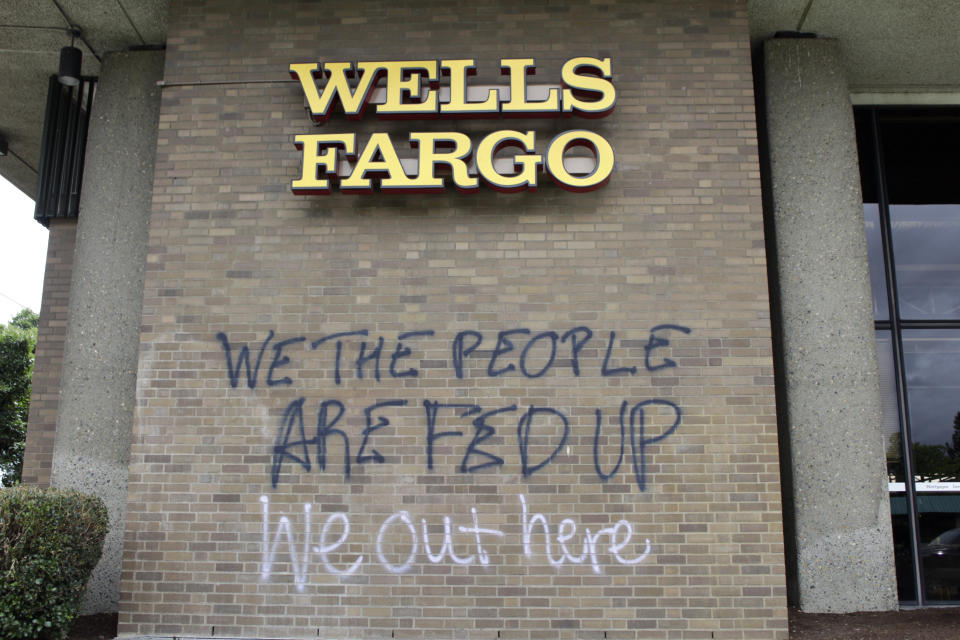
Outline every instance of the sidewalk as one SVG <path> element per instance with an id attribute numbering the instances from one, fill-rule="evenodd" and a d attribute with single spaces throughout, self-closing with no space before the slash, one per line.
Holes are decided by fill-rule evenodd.
<path id="1" fill-rule="evenodd" d="M 928 609 L 893 612 L 843 614 L 808 614 L 790 610 L 790 640 L 960 640 L 960 608 L 928 608 Z M 103 614 L 81 617 L 76 621 L 67 640 L 112 640 L 115 636 L 117 621 L 116 615 Z"/>
<path id="2" fill-rule="evenodd" d="M 960 640 L 960 607 L 905 610 L 892 612 L 867 612 L 847 614 L 811 614 L 790 610 L 790 640 Z"/>

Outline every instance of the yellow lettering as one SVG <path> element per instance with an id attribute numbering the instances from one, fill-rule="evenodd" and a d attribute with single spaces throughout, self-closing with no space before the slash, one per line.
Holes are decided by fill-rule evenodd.
<path id="1" fill-rule="evenodd" d="M 551 141 L 546 153 L 546 169 L 556 183 L 566 190 L 582 192 L 597 189 L 606 183 L 614 168 L 614 152 L 609 142 L 603 137 L 593 132 L 584 130 L 571 130 L 560 134 Z M 596 166 L 590 174 L 582 176 L 576 176 L 568 172 L 564 164 L 564 153 L 571 146 L 583 146 L 592 150 L 596 161 Z"/>
<path id="2" fill-rule="evenodd" d="M 356 65 L 360 73 L 356 89 L 351 90 L 348 78 L 354 71 L 352 63 L 338 62 L 325 63 L 323 67 L 328 79 L 321 94 L 318 90 L 315 79 L 319 74 L 319 63 L 294 63 L 289 66 L 291 76 L 299 80 L 307 100 L 313 119 L 318 122 L 325 122 L 329 117 L 334 98 L 338 97 L 346 115 L 355 119 L 361 116 L 376 80 L 382 70 L 385 63 L 375 62 L 361 62 Z"/>
<path id="3" fill-rule="evenodd" d="M 526 100 L 527 75 L 533 75 L 535 68 L 534 59 L 501 59 L 501 68 L 510 75 L 510 100 L 500 106 L 502 113 L 507 114 L 527 113 L 538 114 L 556 112 L 560 110 L 558 89 L 552 88 L 548 91 L 548 96 L 544 101 L 532 102 Z"/>
<path id="4" fill-rule="evenodd" d="M 354 154 L 355 142 L 355 133 L 342 133 L 340 134 L 322 134 L 300 135 L 295 136 L 295 146 L 302 151 L 302 174 L 300 179 L 292 181 L 291 186 L 292 192 L 297 195 L 316 194 L 330 194 L 330 182 L 323 176 L 328 175 L 337 175 L 338 161 L 338 147 L 343 147 L 347 154 Z"/>
<path id="5" fill-rule="evenodd" d="M 477 168 L 480 175 L 494 189 L 505 192 L 518 191 L 537 186 L 537 172 L 542 159 L 542 155 L 529 153 L 535 150 L 535 131 L 529 131 L 525 133 L 511 130 L 499 130 L 488 135 L 477 145 Z M 498 151 L 506 147 L 518 147 L 528 153 L 527 155 L 515 155 L 514 160 L 514 168 L 519 172 L 514 175 L 504 175 L 495 170 L 495 157 Z"/>
<path id="6" fill-rule="evenodd" d="M 562 94 L 563 113 L 576 111 L 587 117 L 602 117 L 607 115 L 615 108 L 616 90 L 611 81 L 611 62 L 609 58 L 599 59 L 587 57 L 579 57 L 568 60 L 563 66 L 561 75 L 564 87 Z M 583 92 L 600 96 L 590 100 L 583 100 Z M 599 73 L 584 75 L 581 71 L 585 68 L 592 68 Z"/>
<path id="7" fill-rule="evenodd" d="M 474 59 L 467 60 L 442 60 L 440 64 L 441 68 L 449 70 L 450 80 L 450 101 L 440 105 L 440 112 L 447 115 L 462 114 L 476 115 L 487 114 L 495 114 L 499 112 L 499 93 L 497 89 L 489 89 L 486 99 L 480 102 L 467 102 L 467 76 L 475 75 L 476 70 Z"/>
<path id="8" fill-rule="evenodd" d="M 453 132 L 412 132 L 409 137 L 411 144 L 419 148 L 418 173 L 416 180 L 418 188 L 426 190 L 443 190 L 445 180 L 435 175 L 435 165 L 444 164 L 450 167 L 454 186 L 461 192 L 476 190 L 480 181 L 475 177 L 471 177 L 468 172 L 467 161 L 471 153 L 472 147 L 470 138 L 465 134 Z M 444 145 L 453 147 L 451 151 L 441 152 L 437 148 Z"/>
<path id="9" fill-rule="evenodd" d="M 357 161 L 355 166 L 349 177 L 341 181 L 341 190 L 347 192 L 365 192 L 373 190 L 367 173 L 385 173 L 387 177 L 381 178 L 380 187 L 385 190 L 400 190 L 416 188 L 416 180 L 409 178 L 404 171 L 400 160 L 397 155 L 389 134 L 385 133 L 373 133 L 370 138 Z"/>
<path id="10" fill-rule="evenodd" d="M 438 103 L 437 91 L 429 87 L 423 92 L 423 78 L 434 84 L 438 81 L 438 63 L 434 60 L 418 60 L 414 61 L 382 62 L 378 63 L 387 73 L 386 98 L 385 102 L 377 106 L 377 114 L 382 116 L 433 113 L 437 113 Z"/>

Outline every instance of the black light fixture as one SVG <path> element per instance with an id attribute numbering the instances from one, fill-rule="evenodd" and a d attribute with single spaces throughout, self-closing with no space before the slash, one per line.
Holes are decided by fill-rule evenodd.
<path id="1" fill-rule="evenodd" d="M 72 26 L 68 31 L 71 36 L 71 45 L 61 48 L 58 79 L 61 84 L 72 87 L 80 85 L 82 58 L 82 53 L 80 49 L 73 46 L 75 39 L 80 33 L 80 29 Z"/>

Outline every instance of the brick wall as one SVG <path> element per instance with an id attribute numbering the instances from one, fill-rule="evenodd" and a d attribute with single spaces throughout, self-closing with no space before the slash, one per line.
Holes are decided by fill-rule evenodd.
<path id="1" fill-rule="evenodd" d="M 61 366 L 62 362 L 77 223 L 76 219 L 50 219 L 48 244 L 36 350 L 22 479 L 23 483 L 49 486 L 59 398 Z"/>
<path id="2" fill-rule="evenodd" d="M 760 192 L 745 2 L 517 3 L 376 2 L 326 3 L 197 1 L 172 3 L 148 258 L 120 620 L 120 634 L 268 637 L 671 638 L 786 638 L 778 458 Z M 317 131 L 304 114 L 302 90 L 286 74 L 290 62 L 476 58 L 478 83 L 500 83 L 499 58 L 535 56 L 538 81 L 559 83 L 561 63 L 577 55 L 612 58 L 619 105 L 608 119 L 423 121 L 331 120 L 320 131 L 390 132 L 401 149 L 410 130 L 457 130 L 477 135 L 505 127 L 536 131 L 539 146 L 564 129 L 589 128 L 613 142 L 618 164 L 607 187 L 578 195 L 545 184 L 537 192 L 419 195 L 293 196 L 288 183 L 300 174 L 293 136 Z"/>

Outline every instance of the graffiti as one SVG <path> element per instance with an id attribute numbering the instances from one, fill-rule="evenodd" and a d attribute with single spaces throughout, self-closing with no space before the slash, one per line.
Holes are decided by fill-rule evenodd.
<path id="1" fill-rule="evenodd" d="M 583 564 L 588 557 L 594 573 L 602 573 L 597 556 L 597 542 L 603 536 L 609 536 L 609 545 L 607 551 L 619 565 L 635 565 L 644 561 L 649 555 L 651 548 L 650 540 L 646 538 L 644 552 L 635 558 L 627 559 L 621 556 L 620 552 L 630 544 L 633 534 L 632 526 L 628 521 L 621 519 L 612 528 L 608 527 L 598 530 L 596 534 L 592 534 L 590 528 L 586 526 L 583 538 L 581 555 L 575 557 L 565 545 L 576 535 L 577 528 L 576 523 L 572 518 L 564 518 L 558 527 L 555 539 L 560 548 L 561 554 L 559 558 L 553 558 L 551 550 L 551 528 L 548 519 L 541 513 L 529 515 L 525 496 L 519 495 L 522 508 L 522 539 L 525 558 L 533 558 L 532 543 L 534 525 L 539 522 L 544 535 L 544 553 L 551 566 L 561 567 L 568 561 L 574 564 Z M 625 533 L 623 540 L 618 539 L 618 534 L 623 529 Z"/>
<path id="2" fill-rule="evenodd" d="M 549 464 L 556 456 L 565 444 L 570 433 L 570 427 L 568 419 L 561 412 L 551 408 L 531 406 L 518 422 L 517 431 L 517 437 L 519 452 L 521 460 L 522 475 L 527 478 Z M 558 417 L 562 422 L 564 429 L 561 439 L 549 456 L 537 464 L 531 465 L 529 460 L 528 453 L 530 438 L 530 432 L 535 416 L 539 414 L 551 414 Z"/>
<path id="3" fill-rule="evenodd" d="M 481 406 L 472 404 L 442 403 L 424 400 L 423 405 L 425 410 L 426 424 L 426 447 L 427 469 L 434 470 L 433 454 L 435 441 L 442 437 L 463 436 L 463 431 L 452 431 L 436 432 L 436 422 L 439 409 L 464 409 L 459 418 L 465 418 L 480 414 L 472 422 L 475 432 L 460 465 L 460 473 L 473 473 L 492 466 L 498 466 L 504 464 L 503 458 L 477 448 L 481 443 L 495 434 L 495 428 L 487 423 L 487 419 L 497 414 L 516 411 L 516 404 L 490 411 L 484 412 Z M 473 455 L 485 457 L 486 462 L 479 464 L 470 465 L 469 461 Z"/>
<path id="4" fill-rule="evenodd" d="M 447 403 L 427 398 L 421 400 L 424 455 L 427 472 L 436 470 L 435 449 L 438 441 L 463 443 L 458 468 L 443 471 L 472 474 L 509 467 L 518 469 L 520 477 L 528 478 L 551 465 L 573 435 L 574 428 L 566 411 L 553 407 L 530 405 L 522 408 L 515 404 L 489 408 L 478 403 Z M 418 378 L 418 341 L 435 336 L 434 330 L 405 331 L 389 338 L 360 329 L 327 334 L 310 340 L 304 335 L 276 341 L 272 330 L 260 344 L 233 344 L 223 332 L 216 335 L 224 354 L 227 378 L 232 389 L 256 389 L 262 377 L 268 387 L 294 385 L 290 372 L 301 368 L 293 361 L 305 352 L 319 351 L 330 358 L 334 386 L 342 386 L 346 369 L 353 373 L 353 384 L 377 384 L 386 378 Z M 338 398 L 322 398 L 316 405 L 315 421 L 306 417 L 308 400 L 304 395 L 287 403 L 274 439 L 269 466 L 272 487 L 277 488 L 286 467 L 326 473 L 333 464 L 347 481 L 359 465 L 396 463 L 376 447 L 380 434 L 390 433 L 392 412 L 408 406 L 411 401 L 401 398 L 378 400 L 362 409 L 364 427 L 359 434 L 350 432 L 347 406 Z M 461 330 L 448 344 L 450 374 L 457 379 L 479 374 L 491 378 L 513 375 L 535 380 L 564 365 L 574 377 L 582 376 L 585 366 L 596 366 L 599 357 L 586 361 L 584 350 L 596 334 L 590 327 L 576 326 L 562 333 L 550 330 L 535 333 L 524 327 L 498 331 L 494 337 L 475 330 Z M 642 492 L 647 490 L 647 448 L 671 436 L 681 424 L 682 410 L 676 403 L 659 397 L 636 401 L 624 400 L 619 405 L 619 450 L 614 466 L 603 469 L 601 446 L 610 438 L 602 436 L 604 409 L 596 408 L 592 437 L 594 469 L 599 480 L 606 483 L 616 476 L 628 456 L 637 488 Z M 654 325 L 643 345 L 643 363 L 629 364 L 614 356 L 618 335 L 611 329 L 593 352 L 604 356 L 594 373 L 601 377 L 634 376 L 640 371 L 655 372 L 678 366 L 674 360 L 657 352 L 670 346 L 670 332 L 691 333 L 689 328 L 674 324 Z M 503 458 L 503 448 L 490 451 L 491 442 L 497 435 L 496 421 L 515 421 L 516 461 Z M 333 458 L 330 443 L 343 453 Z M 565 358 L 557 358 L 562 347 Z"/>
<path id="5" fill-rule="evenodd" d="M 540 378 L 566 362 L 575 377 L 583 375 L 583 350 L 594 340 L 595 332 L 587 326 L 576 326 L 561 334 L 554 331 L 545 331 L 534 334 L 527 327 L 498 331 L 492 349 L 482 350 L 481 345 L 491 343 L 480 331 L 464 330 L 457 333 L 449 345 L 451 373 L 458 379 L 463 379 L 477 370 L 492 378 L 517 374 L 529 379 Z M 290 359 L 306 352 L 320 351 L 330 356 L 335 386 L 342 386 L 344 368 L 351 368 L 357 380 L 371 380 L 378 383 L 387 376 L 396 379 L 419 376 L 421 372 L 406 359 L 414 360 L 415 340 L 435 336 L 434 330 L 405 331 L 390 339 L 382 335 L 372 336 L 368 329 L 360 329 L 324 335 L 311 340 L 304 336 L 295 336 L 272 344 L 273 356 L 267 368 L 266 386 L 289 386 L 296 382 L 282 371 L 295 363 Z M 597 372 L 602 377 L 635 376 L 640 371 L 654 372 L 676 366 L 674 359 L 658 357 L 657 350 L 670 346 L 668 332 L 673 331 L 689 334 L 692 330 L 681 325 L 663 324 L 651 328 L 644 349 L 644 366 L 612 366 L 614 350 L 617 345 L 616 331 L 609 331 L 605 341 L 603 361 Z M 260 380 L 264 356 L 276 334 L 271 330 L 265 340 L 257 346 L 232 343 L 223 331 L 216 334 L 224 353 L 228 379 L 232 388 L 241 386 L 241 373 L 249 389 L 256 389 Z M 559 359 L 557 354 L 562 345 L 570 358 Z M 306 345 L 299 355 L 290 349 L 299 344 Z M 479 367 L 465 368 L 471 360 L 481 360 Z M 385 353 L 391 353 L 384 373 Z M 528 337 L 522 348 L 518 337 Z"/>
<path id="6" fill-rule="evenodd" d="M 226 335 L 220 331 L 215 337 L 220 341 L 225 353 L 227 371 L 231 387 L 237 388 L 239 380 L 241 366 L 245 367 L 247 382 L 247 386 L 253 390 L 257 384 L 262 359 L 267 346 L 274 336 L 274 332 L 271 330 L 261 346 L 255 363 L 251 370 L 250 353 L 249 347 L 245 344 L 241 346 L 237 355 L 237 360 L 235 365 L 232 358 L 233 348 Z M 268 378 L 272 376 L 273 367 L 272 365 Z"/>
<path id="7" fill-rule="evenodd" d="M 303 503 L 302 530 L 297 534 L 289 516 L 280 516 L 271 537 L 272 520 L 269 496 L 261 495 L 262 529 L 260 575 L 262 581 L 271 581 L 275 563 L 289 564 L 297 591 L 305 591 L 310 573 L 319 569 L 333 576 L 351 576 L 363 566 L 372 563 L 389 573 L 402 574 L 409 572 L 418 561 L 439 564 L 446 562 L 468 566 L 489 566 L 492 562 L 489 544 L 506 540 L 507 534 L 499 529 L 481 525 L 477 509 L 471 507 L 471 525 L 458 525 L 455 530 L 471 540 L 467 543 L 460 541 L 461 550 L 456 551 L 451 516 L 443 516 L 443 532 L 438 553 L 435 539 L 431 540 L 427 518 L 420 518 L 420 529 L 409 511 L 397 511 L 385 518 L 377 529 L 373 554 L 358 554 L 335 562 L 330 555 L 349 544 L 351 533 L 349 516 L 344 511 L 327 514 L 318 539 L 314 541 L 312 503 Z M 555 529 L 545 514 L 531 512 L 525 496 L 520 494 L 519 499 L 523 556 L 529 563 L 544 561 L 557 568 L 567 565 L 589 565 L 594 573 L 602 575 L 604 564 L 637 565 L 645 561 L 651 553 L 651 541 L 644 538 L 641 553 L 628 557 L 635 544 L 633 526 L 624 518 L 595 532 L 585 526 L 577 544 L 578 524 L 572 517 L 564 517 Z M 398 543 L 399 551 L 386 549 L 387 538 Z"/>
<path id="8" fill-rule="evenodd" d="M 593 425 L 574 418 L 569 409 L 538 405 L 492 404 L 487 396 L 478 401 L 451 402 L 430 398 L 378 398 L 361 407 L 349 406 L 339 398 L 301 396 L 287 402 L 274 438 L 269 463 L 270 484 L 276 489 L 285 475 L 296 471 L 340 474 L 345 481 L 366 465 L 401 464 L 397 454 L 382 445 L 393 433 L 402 411 L 405 433 L 419 423 L 425 472 L 472 474 L 511 470 L 523 479 L 545 472 L 570 445 L 592 443 L 593 467 L 599 482 L 608 482 L 624 471 L 640 491 L 647 491 L 649 448 L 671 436 L 681 426 L 682 410 L 678 404 L 663 398 L 623 399 L 609 408 L 595 407 Z M 585 526 L 573 516 L 537 513 L 520 494 L 516 506 L 520 527 L 505 530 L 484 522 L 475 506 L 466 521 L 447 515 L 420 518 L 406 510 L 397 510 L 373 525 L 364 518 L 361 537 L 351 529 L 351 516 L 342 510 L 317 516 L 311 503 L 301 503 L 302 513 L 272 514 L 270 497 L 263 494 L 260 578 L 270 582 L 278 563 L 300 591 L 306 590 L 312 575 L 351 576 L 371 566 L 389 574 L 405 574 L 426 563 L 484 567 L 511 561 L 502 555 L 502 549 L 522 550 L 523 561 L 559 567 L 580 565 L 599 575 L 607 565 L 633 566 L 644 562 L 651 553 L 650 539 L 636 540 L 633 525 L 623 518 L 608 526 Z M 659 350 L 670 346 L 670 332 L 691 333 L 689 328 L 673 324 L 654 326 L 643 342 L 643 362 L 630 363 L 621 356 L 616 331 L 608 331 L 601 340 L 590 327 L 578 326 L 563 332 L 515 328 L 488 334 L 473 330 L 459 331 L 446 346 L 450 378 L 519 376 L 533 380 L 563 370 L 573 376 L 630 376 L 679 366 Z M 417 351 L 436 333 L 431 330 L 406 331 L 389 337 L 358 329 L 315 337 L 297 336 L 279 339 L 272 330 L 261 343 L 232 343 L 223 332 L 215 335 L 223 351 L 227 382 L 236 390 L 293 386 L 303 353 L 317 352 L 327 359 L 334 389 L 345 384 L 378 384 L 385 379 L 417 378 L 425 360 Z"/>
<path id="9" fill-rule="evenodd" d="M 345 413 L 344 405 L 336 399 L 322 400 L 317 411 L 316 429 L 311 438 L 306 435 L 303 410 L 306 399 L 302 397 L 291 402 L 284 413 L 273 448 L 271 464 L 271 481 L 274 488 L 278 485 L 285 463 L 296 464 L 309 473 L 315 466 L 320 472 L 327 469 L 328 437 L 336 435 L 344 445 L 342 470 L 345 480 L 351 477 L 351 464 L 383 464 L 391 462 L 374 448 L 374 434 L 392 424 L 386 415 L 377 415 L 375 424 L 373 414 L 386 408 L 406 406 L 407 401 L 402 399 L 380 401 L 365 408 L 366 426 L 361 433 L 362 441 L 355 457 L 351 458 L 351 436 L 336 426 Z M 619 457 L 613 469 L 607 473 L 602 470 L 600 463 L 602 409 L 595 409 L 596 425 L 593 431 L 593 458 L 597 477 L 604 482 L 608 481 L 620 470 L 626 451 L 626 439 L 629 432 L 630 455 L 636 485 L 642 492 L 647 488 L 646 448 L 672 435 L 681 422 L 682 411 L 678 405 L 664 399 L 650 399 L 635 403 L 627 412 L 628 402 L 624 401 L 620 407 Z M 476 404 L 446 404 L 424 399 L 424 449 L 427 471 L 435 470 L 434 450 L 436 441 L 442 438 L 464 438 L 463 430 L 436 431 L 437 415 L 441 409 L 452 409 L 459 418 L 472 418 L 473 434 L 465 448 L 457 472 L 462 473 L 475 473 L 506 464 L 503 458 L 479 447 L 496 434 L 496 429 L 486 421 L 494 415 L 516 413 L 519 407 L 513 405 L 487 410 Z M 563 448 L 571 432 L 570 421 L 561 411 L 547 407 L 529 406 L 517 419 L 516 440 L 520 471 L 523 477 L 531 476 L 548 466 Z M 530 456 L 531 443 L 537 439 L 537 424 L 550 426 L 544 416 L 551 416 L 563 426 L 563 432 L 550 453 L 538 461 Z M 672 424 L 660 433 L 650 436 L 648 414 L 654 407 L 661 407 L 673 414 Z M 550 438 L 557 439 L 550 429 L 543 429 Z"/>

